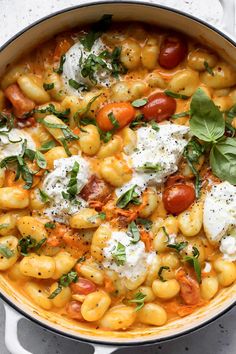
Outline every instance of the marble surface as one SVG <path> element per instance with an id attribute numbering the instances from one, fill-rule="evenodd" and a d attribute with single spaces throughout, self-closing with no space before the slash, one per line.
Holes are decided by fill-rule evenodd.
<path id="1" fill-rule="evenodd" d="M 116 352 L 120 354 L 195 354 L 236 354 L 236 307 L 222 317 L 206 327 L 196 332 L 175 340 L 163 344 L 141 348 L 120 349 Z M 38 1 L 34 0 L 0 0 L 0 12 L 1 16 L 0 27 L 0 46 L 8 39 L 18 31 L 34 21 L 44 16 L 66 7 L 88 2 L 87 0 L 42 0 Z M 25 348 L 35 354 L 93 354 L 93 348 L 86 344 L 81 344 L 46 331 L 28 320 L 21 320 L 19 324 L 19 337 L 21 342 Z M 151 2 L 160 3 L 170 6 L 178 6 L 179 9 L 184 10 L 200 17 L 207 21 L 214 23 L 217 27 L 222 25 L 222 8 L 219 0 L 150 0 Z M 5 317 L 3 305 L 0 299 L 0 354 L 9 354 L 4 342 L 4 329 Z"/>

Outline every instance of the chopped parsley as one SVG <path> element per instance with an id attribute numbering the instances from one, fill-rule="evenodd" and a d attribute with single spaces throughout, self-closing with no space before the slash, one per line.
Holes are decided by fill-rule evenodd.
<path id="1" fill-rule="evenodd" d="M 135 310 L 136 312 L 141 310 L 143 308 L 146 296 L 147 295 L 143 294 L 140 290 L 139 292 L 135 294 L 134 299 L 128 301 L 131 303 L 135 303 L 136 305 L 136 310 Z"/>
<path id="2" fill-rule="evenodd" d="M 132 204 L 139 205 L 140 203 L 140 199 L 138 195 L 135 191 L 135 189 L 137 186 L 138 185 L 134 185 L 134 186 L 119 197 L 116 203 L 116 206 L 122 209 L 126 207 L 130 203 L 134 203 Z"/>
<path id="3" fill-rule="evenodd" d="M 78 279 L 78 276 L 77 272 L 73 271 L 68 272 L 68 273 L 61 276 L 58 281 L 58 287 L 52 292 L 48 298 L 49 299 L 53 299 L 62 291 L 63 287 L 68 287 L 72 282 L 76 283 Z"/>

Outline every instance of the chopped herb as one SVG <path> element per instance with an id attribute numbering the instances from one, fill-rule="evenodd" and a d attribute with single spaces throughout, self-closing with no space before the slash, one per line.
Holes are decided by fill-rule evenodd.
<path id="1" fill-rule="evenodd" d="M 138 195 L 135 191 L 135 188 L 138 186 L 136 185 L 135 184 L 132 188 L 127 191 L 122 195 L 119 198 L 116 203 L 116 206 L 123 209 L 124 208 L 130 203 L 132 203 L 136 205 L 138 205 L 140 204 L 140 200 Z"/>
<path id="2" fill-rule="evenodd" d="M 78 162 L 75 161 L 73 167 L 71 171 L 71 175 L 70 180 L 67 187 L 67 192 L 70 196 L 73 199 L 76 195 L 78 191 L 77 190 L 77 177 L 79 170 L 80 166 Z"/>
<path id="3" fill-rule="evenodd" d="M 111 131 L 107 131 L 109 132 L 104 132 L 100 133 L 100 137 L 103 142 L 105 143 L 109 142 L 112 138 L 113 134 Z"/>
<path id="4" fill-rule="evenodd" d="M 0 224 L 0 230 L 6 228 L 10 226 L 10 224 L 6 223 L 2 223 L 4 224 Z"/>
<path id="5" fill-rule="evenodd" d="M 118 243 L 116 249 L 112 252 L 112 256 L 115 261 L 117 265 L 124 265 L 124 264 L 126 260 L 126 253 L 125 246 L 119 242 Z"/>
<path id="6" fill-rule="evenodd" d="M 133 221 L 129 224 L 128 229 L 128 236 L 131 236 L 131 243 L 136 244 L 138 241 L 139 243 L 140 237 L 140 233 L 138 228 L 135 222 Z"/>
<path id="7" fill-rule="evenodd" d="M 143 99 L 137 99 L 135 100 L 131 103 L 133 107 L 138 108 L 143 106 L 147 104 L 148 100 L 145 98 L 141 98 Z"/>
<path id="8" fill-rule="evenodd" d="M 106 219 L 106 213 L 102 212 L 98 213 L 96 213 L 98 214 L 88 218 L 88 221 L 93 222 L 95 222 L 97 218 L 101 218 L 99 219 L 104 220 Z"/>
<path id="9" fill-rule="evenodd" d="M 8 129 L 3 132 L 5 133 L 9 133 L 12 129 L 14 126 L 15 118 L 13 114 L 5 114 L 4 112 L 0 112 L 0 129 L 5 128 L 7 128 Z"/>
<path id="10" fill-rule="evenodd" d="M 165 227 L 163 225 L 162 229 L 164 233 L 167 238 L 167 242 L 169 242 L 170 238 L 168 233 Z"/>
<path id="11" fill-rule="evenodd" d="M 43 154 L 38 150 L 37 150 L 35 154 L 35 159 L 37 164 L 41 169 L 45 169 L 47 166 L 47 162 Z"/>
<path id="12" fill-rule="evenodd" d="M 209 65 L 207 61 L 204 61 L 204 66 L 207 72 L 212 76 L 214 76 L 214 73 L 212 69 Z"/>
<path id="13" fill-rule="evenodd" d="M 120 60 L 121 50 L 122 50 L 121 47 L 115 47 L 110 55 L 112 70 L 112 75 L 117 79 L 118 79 L 120 74 L 125 74 L 127 73 L 127 69 L 123 66 Z"/>
<path id="14" fill-rule="evenodd" d="M 108 117 L 110 121 L 113 126 L 113 128 L 118 129 L 120 127 L 119 123 L 116 118 L 113 112 L 110 112 L 108 115 Z"/>
<path id="15" fill-rule="evenodd" d="M 183 261 L 190 263 L 193 267 L 196 274 L 198 283 L 201 283 L 201 267 L 198 259 L 200 254 L 198 249 L 195 247 L 193 247 L 193 251 L 192 252 L 193 256 L 188 256 L 184 257 Z"/>
<path id="16" fill-rule="evenodd" d="M 153 223 L 152 221 L 147 219 L 141 218 L 137 218 L 136 221 L 138 224 L 143 225 L 146 230 L 149 231 L 150 231 L 151 228 Z"/>
<path id="17" fill-rule="evenodd" d="M 68 116 L 70 112 L 70 110 L 69 108 L 64 110 L 65 111 L 57 111 L 54 105 L 50 103 L 47 107 L 39 109 L 35 109 L 34 108 L 33 113 L 43 113 L 41 114 L 47 113 L 52 114 L 56 116 L 61 119 L 68 120 Z"/>
<path id="18" fill-rule="evenodd" d="M 170 267 L 166 266 L 161 266 L 158 272 L 158 276 L 159 278 L 162 282 L 166 282 L 166 280 L 164 279 L 162 274 L 163 270 L 170 270 Z"/>
<path id="19" fill-rule="evenodd" d="M 50 141 L 43 143 L 39 149 L 39 151 L 44 151 L 42 152 L 46 151 L 45 152 L 50 150 L 57 145 L 56 144 L 52 139 L 51 141 Z"/>
<path id="20" fill-rule="evenodd" d="M 195 187 L 196 197 L 198 198 L 200 197 L 200 193 L 201 183 L 200 176 L 198 171 L 195 167 L 195 164 L 198 164 L 200 158 L 203 154 L 205 150 L 204 145 L 200 144 L 195 138 L 192 138 L 186 146 L 184 150 L 183 155 L 185 157 L 190 168 L 195 177 Z"/>
<path id="21" fill-rule="evenodd" d="M 225 124 L 226 132 L 232 136 L 230 137 L 234 137 L 236 133 L 236 129 L 232 126 L 232 120 L 235 118 L 236 114 L 236 105 L 233 105 L 228 111 L 224 112 L 225 114 Z"/>
<path id="22" fill-rule="evenodd" d="M 136 310 L 135 310 L 136 312 L 142 309 L 143 308 L 146 296 L 147 295 L 143 294 L 140 290 L 139 292 L 135 294 L 134 299 L 133 299 L 128 302 L 133 303 L 134 303 L 138 306 L 136 306 Z"/>
<path id="23" fill-rule="evenodd" d="M 189 96 L 188 96 L 181 94 L 173 92 L 169 90 L 165 90 L 164 92 L 166 95 L 171 97 L 174 98 L 186 100 L 189 99 Z"/>
<path id="24" fill-rule="evenodd" d="M 81 88 L 81 91 L 88 91 L 88 86 L 83 83 L 80 83 L 73 79 L 69 79 L 68 83 L 70 84 L 68 85 L 76 90 L 80 90 Z"/>
<path id="25" fill-rule="evenodd" d="M 45 228 L 54 229 L 56 226 L 56 224 L 51 222 L 48 222 L 44 224 Z"/>
<path id="26" fill-rule="evenodd" d="M 131 122 L 129 126 L 131 129 L 134 128 L 141 126 L 147 126 L 147 123 L 143 121 L 144 117 L 144 115 L 142 114 L 138 114 L 132 122 Z"/>
<path id="27" fill-rule="evenodd" d="M 53 299 L 61 292 L 63 287 L 68 287 L 72 282 L 76 283 L 78 279 L 78 275 L 77 272 L 73 271 L 68 272 L 68 273 L 61 276 L 58 281 L 58 287 L 52 292 L 48 298 L 49 299 Z"/>
<path id="28" fill-rule="evenodd" d="M 54 69 L 54 73 L 55 72 L 59 74 L 62 74 L 63 72 L 63 66 L 66 60 L 66 56 L 67 55 L 63 54 L 60 59 L 59 67 L 56 69 Z"/>
<path id="29" fill-rule="evenodd" d="M 186 241 L 182 242 L 173 244 L 169 244 L 166 246 L 175 250 L 179 253 L 188 245 L 188 242 Z"/>
<path id="30" fill-rule="evenodd" d="M 22 238 L 18 241 L 18 245 L 20 249 L 20 253 L 24 256 L 27 256 L 29 251 L 33 249 L 35 251 L 42 247 L 42 245 L 46 242 L 46 238 L 44 238 L 37 243 L 37 241 L 33 238 L 31 236 L 27 236 L 27 237 Z"/>
<path id="31" fill-rule="evenodd" d="M 93 25 L 91 29 L 84 37 L 80 38 L 80 41 L 81 43 L 87 51 L 91 51 L 92 48 L 94 43 L 103 33 L 107 31 L 111 24 L 112 19 L 112 15 L 108 14 L 104 14 L 101 19 Z"/>
<path id="32" fill-rule="evenodd" d="M 92 105 L 101 95 L 101 94 L 94 96 L 88 103 L 84 108 L 77 110 L 73 117 L 74 120 L 77 125 L 80 126 L 81 123 L 83 125 L 92 124 L 96 125 L 96 121 L 94 120 L 92 120 L 93 123 L 91 123 L 91 119 L 92 118 L 88 118 L 84 116 L 89 113 L 90 110 Z M 90 121 L 85 124 L 82 123 L 82 119 L 85 120 L 90 120 Z"/>
<path id="33" fill-rule="evenodd" d="M 48 91 L 54 89 L 54 83 L 47 83 L 49 84 L 45 83 L 44 82 L 43 87 L 45 90 L 46 91 Z"/>
<path id="34" fill-rule="evenodd" d="M 190 111 L 185 111 L 183 112 L 174 114 L 170 117 L 173 119 L 176 119 L 188 116 L 190 115 Z"/>
<path id="35" fill-rule="evenodd" d="M 146 162 L 144 165 L 137 168 L 135 169 L 138 171 L 142 171 L 147 172 L 145 171 L 150 172 L 148 171 L 158 172 L 162 170 L 163 169 L 161 165 L 157 163 L 158 164 L 154 164 L 152 163 Z"/>
<path id="36" fill-rule="evenodd" d="M 8 259 L 12 257 L 14 254 L 14 252 L 8 247 L 2 244 L 0 244 L 0 254 L 6 258 Z"/>
<path id="37" fill-rule="evenodd" d="M 50 201 L 50 198 L 48 194 L 44 191 L 40 189 L 39 190 L 40 197 L 43 203 L 46 203 Z"/>
<path id="38" fill-rule="evenodd" d="M 90 54 L 85 60 L 81 68 L 81 75 L 85 78 L 87 78 L 88 77 L 91 82 L 95 85 L 97 84 L 97 80 L 95 76 L 98 71 L 102 69 L 110 72 L 110 70 L 107 64 L 107 62 L 98 55 L 98 56 L 94 54 Z"/>
<path id="39" fill-rule="evenodd" d="M 153 120 L 151 121 L 150 122 L 152 129 L 158 132 L 160 129 L 160 128 L 157 122 Z"/>
<path id="40" fill-rule="evenodd" d="M 85 258 L 87 257 L 84 256 L 80 257 L 77 261 L 77 263 L 81 263 L 85 261 L 87 259 Z"/>

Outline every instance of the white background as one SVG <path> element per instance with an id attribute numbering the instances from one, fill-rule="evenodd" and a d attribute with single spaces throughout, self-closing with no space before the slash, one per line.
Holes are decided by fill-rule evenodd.
<path id="1" fill-rule="evenodd" d="M 117 353 L 122 354 L 219 354 L 236 354 L 236 309 L 234 309 L 220 319 L 211 324 L 203 329 L 179 339 L 163 344 L 146 348 L 126 349 L 119 350 Z M 88 2 L 87 0 L 0 0 L 0 46 L 18 31 L 36 20 L 44 16 L 70 6 Z M 34 354 L 93 354 L 93 349 L 87 345 L 77 343 L 45 331 L 38 326 L 26 320 L 21 320 L 19 328 L 19 336 L 25 348 L 29 350 Z M 219 27 L 222 25 L 222 8 L 218 0 L 152 0 L 151 2 L 164 4 L 168 6 L 172 6 L 191 13 Z M 4 312 L 2 304 L 0 300 L 0 354 L 9 354 L 4 345 Z"/>

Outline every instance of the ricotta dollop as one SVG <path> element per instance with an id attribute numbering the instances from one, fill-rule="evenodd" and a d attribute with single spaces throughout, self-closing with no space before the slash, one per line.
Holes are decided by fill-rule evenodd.
<path id="1" fill-rule="evenodd" d="M 203 223 L 205 232 L 210 242 L 215 243 L 221 243 L 220 247 L 220 251 L 224 254 L 224 258 L 229 259 L 236 260 L 236 230 L 234 233 L 234 229 L 236 226 L 236 188 L 228 182 L 223 182 L 219 184 L 212 187 L 210 192 L 207 194 L 204 205 L 203 218 Z"/>
<path id="2" fill-rule="evenodd" d="M 5 157 L 20 155 L 22 151 L 22 145 L 25 139 L 27 142 L 27 148 L 31 149 L 32 150 L 36 150 L 36 145 L 30 134 L 23 130 L 15 128 L 12 128 L 9 133 L 5 133 L 8 135 L 4 135 L 0 134 L 0 159 L 7 158 Z M 5 129 L 1 129 L 1 133 L 2 131 L 4 134 Z"/>
<path id="3" fill-rule="evenodd" d="M 189 140 L 189 128 L 185 126 L 173 124 L 165 124 L 158 126 L 160 127 L 159 131 L 154 130 L 151 126 L 146 127 L 142 127 L 137 130 L 137 145 L 133 152 L 129 156 L 128 160 L 133 170 L 133 175 L 131 180 L 120 188 L 116 188 L 116 195 L 119 197 L 133 186 L 137 185 L 136 191 L 140 194 L 149 185 L 154 185 L 163 183 L 167 177 L 177 171 L 178 167 L 178 163 L 182 155 L 183 151 Z M 145 171 L 144 166 L 148 164 L 160 166 L 159 167 L 158 171 Z"/>
<path id="4" fill-rule="evenodd" d="M 145 253 L 145 246 L 143 242 L 139 240 L 136 244 L 131 243 L 131 239 L 126 232 L 122 231 L 113 231 L 110 239 L 107 245 L 103 250 L 104 258 L 103 267 L 113 270 L 118 273 L 121 278 L 125 278 L 129 279 L 134 280 L 141 275 L 145 273 L 148 267 L 152 262 L 154 257 L 156 256 L 155 252 Z M 115 261 L 112 254 L 117 247 L 118 243 L 121 243 L 125 248 L 126 259 L 123 265 L 118 265 Z"/>
<path id="5" fill-rule="evenodd" d="M 63 72 L 62 77 L 65 87 L 66 92 L 69 94 L 80 96 L 83 89 L 75 89 L 69 85 L 69 78 L 74 80 L 89 87 L 94 86 L 94 83 L 87 77 L 83 77 L 81 72 L 83 65 L 88 57 L 92 54 L 97 56 L 107 48 L 99 37 L 95 42 L 92 48 L 91 52 L 86 51 L 83 46 L 79 41 L 71 47 L 66 54 L 65 59 L 66 59 L 63 68 Z M 110 85 L 112 78 L 109 72 L 103 68 L 99 67 L 94 75 L 94 77 L 97 83 L 96 86 L 106 87 Z M 107 63 L 107 68 L 111 69 L 110 63 Z"/>
<path id="6" fill-rule="evenodd" d="M 42 189 L 49 196 L 51 201 L 49 205 L 44 211 L 45 215 L 54 221 L 67 223 L 69 216 L 77 212 L 81 208 L 86 206 L 86 202 L 82 198 L 78 196 L 79 193 L 88 181 L 91 174 L 90 172 L 89 163 L 85 159 L 80 156 L 71 156 L 73 157 L 63 158 L 54 161 L 54 170 L 47 175 L 43 183 Z M 72 200 L 68 200 L 64 198 L 62 192 L 66 192 L 70 180 L 71 172 L 75 162 L 79 163 L 79 170 L 76 177 L 77 181 L 77 193 L 76 197 Z"/>

